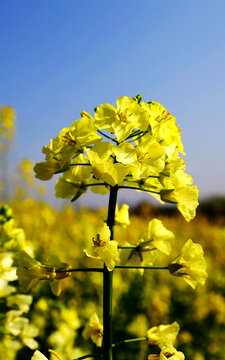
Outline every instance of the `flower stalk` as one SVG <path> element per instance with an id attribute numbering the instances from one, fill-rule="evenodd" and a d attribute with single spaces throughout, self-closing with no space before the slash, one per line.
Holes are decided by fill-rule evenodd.
<path id="1" fill-rule="evenodd" d="M 139 337 L 141 338 L 126 339 L 118 342 L 114 344 L 113 343 L 113 347 L 118 347 L 116 346 L 122 345 L 127 343 L 138 342 L 143 341 L 147 341 L 147 337 Z"/>
<path id="2" fill-rule="evenodd" d="M 112 287 L 113 271 L 108 271 L 107 267 L 104 264 L 103 279 L 103 326 L 104 330 L 103 337 L 103 356 L 104 360 L 113 360 L 112 343 Z M 113 240 L 114 236 L 114 230 L 113 232 L 115 217 L 115 212 L 117 200 L 118 187 L 117 185 L 110 188 L 109 202 L 108 209 L 107 224 L 111 232 L 110 240 Z"/>

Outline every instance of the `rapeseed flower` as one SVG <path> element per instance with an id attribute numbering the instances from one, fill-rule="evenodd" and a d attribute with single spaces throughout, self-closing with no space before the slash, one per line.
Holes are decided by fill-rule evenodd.
<path id="1" fill-rule="evenodd" d="M 159 355 L 157 355 L 153 354 L 148 356 L 148 360 L 168 360 L 166 359 L 175 360 L 184 360 L 185 358 L 184 354 L 181 352 L 176 350 L 173 346 L 169 346 L 162 349 Z"/>
<path id="2" fill-rule="evenodd" d="M 115 217 L 115 225 L 119 225 L 125 228 L 129 225 L 130 225 L 129 214 L 129 206 L 127 204 L 123 204 L 119 210 L 118 205 L 119 204 L 116 204 Z"/>
<path id="3" fill-rule="evenodd" d="M 103 325 L 101 324 L 99 319 L 96 313 L 95 313 L 91 316 L 90 320 L 85 327 L 82 334 L 85 339 L 91 338 L 91 340 L 95 343 L 97 347 L 101 347 L 102 343 L 103 335 Z"/>
<path id="4" fill-rule="evenodd" d="M 197 283 L 204 285 L 207 278 L 206 266 L 206 262 L 204 258 L 204 255 L 202 247 L 200 244 L 193 243 L 193 242 L 190 238 L 184 245 L 181 251 L 181 254 L 177 257 L 169 264 L 168 268 L 171 274 L 176 276 L 180 276 L 184 278 L 184 279 L 192 288 L 196 288 Z"/>
<path id="5" fill-rule="evenodd" d="M 19 255 L 18 262 L 19 264 L 17 270 L 17 274 L 19 281 L 19 283 L 23 291 L 27 292 L 31 288 L 36 286 L 40 280 L 47 280 L 55 278 L 56 276 L 55 270 L 53 266 L 49 265 L 44 265 L 39 262 L 31 257 L 26 253 L 22 251 Z"/>
<path id="6" fill-rule="evenodd" d="M 165 325 L 155 326 L 149 329 L 147 332 L 146 336 L 149 344 L 156 345 L 160 347 L 161 349 L 166 346 L 172 346 L 174 343 L 180 329 L 179 324 L 176 322 L 171 323 L 173 324 Z"/>
<path id="7" fill-rule="evenodd" d="M 116 102 L 116 107 L 110 104 L 103 104 L 97 107 L 95 113 L 95 120 L 96 126 L 100 129 L 104 129 L 112 133 L 115 133 L 117 140 L 119 143 L 126 139 L 131 133 L 133 129 L 137 128 L 144 131 L 148 129 L 148 116 L 146 112 L 141 107 L 138 102 L 129 97 L 123 96 L 118 98 Z"/>
<path id="8" fill-rule="evenodd" d="M 170 240 L 174 239 L 174 234 L 169 230 L 164 227 L 161 220 L 157 219 L 154 219 L 149 222 L 148 227 L 148 231 L 143 234 L 141 238 L 140 247 L 143 243 L 145 245 L 145 249 L 150 247 L 151 248 L 156 248 L 167 255 L 171 252 L 171 247 Z"/>
<path id="9" fill-rule="evenodd" d="M 39 350 L 36 350 L 33 355 L 31 359 L 32 360 L 48 360 L 48 358 L 42 354 Z M 61 356 L 54 351 L 50 349 L 51 350 L 47 350 L 51 353 L 51 360 L 62 360 Z"/>
<path id="10" fill-rule="evenodd" d="M 94 258 L 103 260 L 108 270 L 108 271 L 112 271 L 116 265 L 116 261 L 118 261 L 118 250 L 117 245 L 118 245 L 117 241 L 111 240 L 110 239 L 111 233 L 109 227 L 104 223 L 105 224 L 97 229 L 97 234 L 92 239 L 94 245 L 88 250 L 84 249 L 85 252 L 87 256 Z"/>
<path id="11" fill-rule="evenodd" d="M 165 186 L 160 192 L 161 199 L 166 202 L 176 203 L 178 209 L 184 217 L 188 222 L 194 218 L 196 213 L 196 209 L 198 205 L 198 190 L 197 186 L 189 186 L 192 184 L 193 180 L 190 175 L 186 174 L 183 171 L 179 170 L 172 174 L 169 179 L 165 177 L 164 180 L 164 184 Z"/>

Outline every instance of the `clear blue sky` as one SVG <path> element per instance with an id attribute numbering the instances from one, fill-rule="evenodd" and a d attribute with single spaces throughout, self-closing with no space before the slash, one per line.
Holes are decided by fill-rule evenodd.
<path id="1" fill-rule="evenodd" d="M 145 101 L 152 99 L 160 102 L 176 116 L 178 124 L 183 128 L 183 141 L 186 153 L 187 171 L 193 176 L 195 184 L 199 187 L 201 197 L 213 194 L 225 194 L 225 168 L 224 164 L 225 146 L 225 117 L 224 113 L 225 91 L 225 0 L 219 0 L 115 0 L 111 1 L 103 0 L 8 0 L 0 1 L 0 104 L 10 104 L 16 109 L 18 132 L 12 160 L 16 163 L 20 158 L 29 157 L 36 161 L 44 161 L 41 151 L 43 145 L 48 145 L 50 138 L 55 137 L 60 130 L 79 118 L 80 111 L 85 110 L 92 113 L 95 106 L 105 102 L 114 103 L 118 97 L 124 95 L 133 97 L 141 92 Z"/>

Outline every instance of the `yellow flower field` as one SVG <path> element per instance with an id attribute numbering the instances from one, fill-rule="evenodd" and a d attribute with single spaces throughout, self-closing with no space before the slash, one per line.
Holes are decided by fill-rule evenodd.
<path id="1" fill-rule="evenodd" d="M 152 259 L 159 265 L 167 265 L 177 257 L 186 241 L 190 238 L 204 246 L 208 277 L 205 286 L 198 285 L 195 291 L 180 278 L 172 276 L 167 270 L 145 270 L 144 274 L 138 273 L 137 270 L 115 269 L 113 302 L 114 316 L 113 324 L 115 340 L 145 336 L 150 327 L 171 323 L 175 317 L 181 328 L 178 336 L 179 350 L 185 353 L 186 358 L 195 360 L 222 359 L 224 351 L 223 339 L 225 338 L 225 299 L 224 290 L 225 256 L 223 251 L 225 243 L 225 228 L 220 225 L 213 224 L 205 217 L 199 215 L 191 222 L 187 224 L 179 214 L 175 216 L 158 216 L 168 230 L 173 231 L 176 239 L 171 239 L 173 252 L 169 255 L 161 253 L 159 259 Z M 1 337 L 0 354 L 6 354 L 4 359 L 30 359 L 38 343 L 38 349 L 46 354 L 48 349 L 53 349 L 65 360 L 69 360 L 93 351 L 96 347 L 91 340 L 85 341 L 82 334 L 93 313 L 97 313 L 102 321 L 101 305 L 102 301 L 102 274 L 77 272 L 66 278 L 61 280 L 61 296 L 54 296 L 49 285 L 53 280 L 42 281 L 28 293 L 21 292 L 14 278 L 7 282 L 8 288 L 1 287 L 1 298 L 7 318 L 1 321 Z M 74 267 L 100 267 L 103 261 L 86 257 L 82 249 L 90 245 L 90 236 L 106 217 L 106 209 L 91 211 L 85 208 L 75 211 L 72 205 L 67 205 L 62 211 L 57 211 L 45 202 L 39 202 L 29 198 L 23 201 L 14 200 L 12 205 L 15 224 L 15 229 L 9 227 L 7 231 L 20 241 L 21 246 L 44 265 L 51 254 L 56 254 L 62 263 L 67 263 Z M 153 210 L 149 205 L 142 205 L 138 211 L 131 212 L 129 225 L 126 229 L 118 225 L 115 229 L 115 238 L 119 245 L 126 239 L 132 244 L 145 232 Z M 117 359 L 147 358 L 149 346 L 145 341 L 132 344 L 125 344 L 116 350 Z M 122 260 L 125 264 L 131 250 L 123 251 Z M 2 273 L 3 265 L 1 265 L 1 284 L 6 281 Z M 10 254 L 14 246 L 12 242 L 6 253 Z M 8 254 L 7 267 L 13 268 Z M 27 304 L 25 314 L 21 309 Z M 6 258 L 2 263 L 6 263 Z"/>

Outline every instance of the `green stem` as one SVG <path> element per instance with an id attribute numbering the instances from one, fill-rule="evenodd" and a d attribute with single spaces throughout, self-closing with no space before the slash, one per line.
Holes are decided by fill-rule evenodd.
<path id="1" fill-rule="evenodd" d="M 109 271 L 104 264 L 103 277 L 103 327 L 104 331 L 103 338 L 103 354 L 104 360 L 113 360 L 112 343 L 112 285 L 113 271 Z M 110 192 L 108 210 L 107 224 L 111 232 L 110 240 L 113 240 L 114 236 L 114 232 L 115 210 L 117 201 L 118 185 L 110 188 Z"/>
<path id="2" fill-rule="evenodd" d="M 136 190 L 143 191 L 151 193 L 154 193 L 160 195 L 160 192 L 153 191 L 145 189 L 139 187 L 129 186 L 119 186 L 119 189 L 132 189 Z"/>
<path id="3" fill-rule="evenodd" d="M 97 186 L 103 186 L 101 185 L 107 186 L 107 184 L 105 183 L 89 183 L 91 184 L 86 184 L 82 185 L 82 187 Z"/>
<path id="4" fill-rule="evenodd" d="M 141 337 L 139 338 L 127 339 L 116 343 L 112 345 L 114 346 L 112 347 L 114 347 L 124 344 L 134 342 L 145 341 L 148 339 L 145 337 Z"/>
<path id="5" fill-rule="evenodd" d="M 104 183 L 92 183 L 88 184 L 90 183 L 86 184 L 76 183 L 66 180 L 65 181 L 65 182 L 79 188 L 83 188 L 91 186 L 102 186 L 102 185 L 106 186 L 108 184 Z"/>
<path id="6" fill-rule="evenodd" d="M 98 129 L 97 131 L 103 136 L 107 138 L 112 141 L 114 141 L 117 145 L 118 143 L 119 142 L 115 139 L 107 135 Z"/>
<path id="7" fill-rule="evenodd" d="M 144 132 L 136 135 L 135 138 L 133 138 L 132 140 L 126 141 L 130 143 L 138 140 L 142 137 L 147 133 L 149 132 L 147 131 Z"/>
<path id="8" fill-rule="evenodd" d="M 137 249 L 138 251 L 138 247 L 141 245 L 136 245 L 138 246 L 118 246 L 118 249 Z M 146 252 L 155 250 L 158 248 L 153 248 L 149 249 L 141 249 L 141 252 Z"/>
<path id="9" fill-rule="evenodd" d="M 66 167 L 58 171 L 54 172 L 54 174 L 59 174 L 69 170 L 69 166 L 67 167 Z"/>
<path id="10" fill-rule="evenodd" d="M 138 247 L 136 246 L 118 246 L 118 249 L 135 249 Z"/>
<path id="11" fill-rule="evenodd" d="M 141 134 L 143 132 L 140 130 L 138 130 L 133 132 L 123 141 L 127 141 L 129 139 Z"/>
<path id="12" fill-rule="evenodd" d="M 135 266 L 129 265 L 131 266 L 115 266 L 115 270 L 117 267 L 117 269 L 121 268 L 119 269 L 157 269 L 155 270 L 163 269 L 167 269 L 168 271 L 168 266 L 161 267 L 147 266 Z"/>

